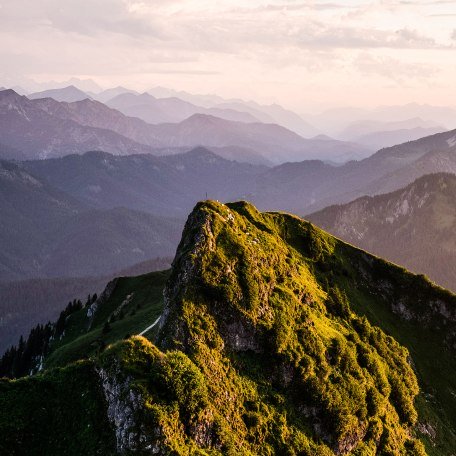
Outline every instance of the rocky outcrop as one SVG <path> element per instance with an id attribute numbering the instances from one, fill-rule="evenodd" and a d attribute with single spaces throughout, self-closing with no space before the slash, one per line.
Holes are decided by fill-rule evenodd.
<path id="1" fill-rule="evenodd" d="M 89 320 L 88 326 L 88 330 L 90 330 L 94 320 L 97 310 L 106 302 L 107 302 L 112 295 L 117 285 L 119 278 L 115 278 L 109 282 L 101 294 L 95 302 L 88 307 L 87 312 L 87 317 Z"/>
<path id="2" fill-rule="evenodd" d="M 152 433 L 146 431 L 144 425 L 139 419 L 141 410 L 144 406 L 144 401 L 141 394 L 131 388 L 131 378 L 125 376 L 117 365 L 116 366 L 108 371 L 103 368 L 97 368 L 107 406 L 107 416 L 115 431 L 116 445 L 117 453 L 122 454 L 132 451 L 148 450 L 153 454 L 159 454 L 160 448 Z"/>

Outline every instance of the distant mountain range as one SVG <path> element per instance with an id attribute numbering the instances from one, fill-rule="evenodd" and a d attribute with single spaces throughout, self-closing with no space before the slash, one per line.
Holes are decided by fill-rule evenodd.
<path id="1" fill-rule="evenodd" d="M 407 120 L 386 122 L 378 121 L 366 120 L 354 122 L 348 125 L 341 133 L 337 135 L 338 138 L 346 140 L 355 140 L 355 139 L 379 132 L 392 132 L 406 130 L 411 130 L 419 128 L 423 129 L 440 128 L 445 129 L 434 122 L 424 120 L 420 118 L 405 119 Z"/>
<path id="2" fill-rule="evenodd" d="M 117 207 L 123 207 L 164 216 L 184 217 L 197 201 L 208 198 L 227 200 L 237 199 L 250 191 L 252 182 L 265 171 L 266 167 L 240 163 L 226 160 L 204 148 L 198 148 L 186 153 L 160 157 L 150 155 L 116 156 L 101 152 L 90 152 L 83 155 L 72 155 L 56 159 L 30 161 L 22 163 L 24 169 L 88 206 L 100 209 L 111 209 Z"/>
<path id="3" fill-rule="evenodd" d="M 238 99 L 225 99 L 216 95 L 197 95 L 182 91 L 178 91 L 162 87 L 155 87 L 148 90 L 148 93 L 156 97 L 163 98 L 175 97 L 194 104 L 208 108 L 229 109 L 233 109 L 237 111 L 247 112 L 260 121 L 264 123 L 276 123 L 285 127 L 306 138 L 311 138 L 323 132 L 320 129 L 316 128 L 293 111 L 284 108 L 277 104 L 266 105 L 257 103 L 253 101 L 246 101 Z"/>
<path id="4" fill-rule="evenodd" d="M 306 217 L 327 231 L 344 240 L 394 262 L 405 266 L 418 273 L 423 273 L 442 286 L 456 291 L 456 204 L 456 175 L 443 173 L 423 176 L 404 188 L 391 193 L 371 197 L 366 196 L 344 205 L 331 206 Z"/>
<path id="5" fill-rule="evenodd" d="M 179 219 L 158 216 L 125 208 L 118 207 L 105 210 L 94 209 L 80 201 L 56 189 L 43 180 L 29 174 L 26 170 L 8 162 L 0 162 L 0 213 L 2 214 L 0 226 L 0 280 L 10 280 L 31 277 L 62 277 L 96 275 L 104 275 L 153 257 L 173 255 L 183 222 Z"/>
<path id="6" fill-rule="evenodd" d="M 124 155 L 138 153 L 162 153 L 168 149 L 191 148 L 201 145 L 222 149 L 231 148 L 231 156 L 239 161 L 247 161 L 254 154 L 254 163 L 261 162 L 257 157 L 262 157 L 264 162 L 281 163 L 287 161 L 298 161 L 311 158 L 341 162 L 351 159 L 366 157 L 372 151 L 357 144 L 326 139 L 306 139 L 279 125 L 255 122 L 251 123 L 227 120 L 207 114 L 194 114 L 179 123 L 149 124 L 135 117 L 129 117 L 96 101 L 86 99 L 70 103 L 59 102 L 52 98 L 40 98 L 31 100 L 11 90 L 0 91 L 0 131 L 2 144 L 18 151 L 29 158 L 45 158 L 85 152 L 91 150 L 101 150 L 118 155 Z M 249 153 L 243 154 L 246 149 Z"/>
<path id="7" fill-rule="evenodd" d="M 172 254 L 176 241 L 175 234 L 185 216 L 197 201 L 208 198 L 224 201 L 247 199 L 266 210 L 285 210 L 303 215 L 336 203 L 347 203 L 361 196 L 385 193 L 402 188 L 425 174 L 444 171 L 456 173 L 456 131 L 445 132 L 382 150 L 365 159 L 338 166 L 319 160 L 309 160 L 272 166 L 280 151 L 282 158 L 299 160 L 305 148 L 316 144 L 329 155 L 340 153 L 347 144 L 321 135 L 312 140 L 307 140 L 280 126 L 257 123 L 234 122 L 203 114 L 195 114 L 182 122 L 155 125 L 127 116 L 97 101 L 89 99 L 69 103 L 47 98 L 32 100 L 6 89 L 0 95 L 1 157 L 22 161 L 18 166 L 2 163 L 3 219 L 18 230 L 4 230 L 5 246 L 0 263 L 2 277 L 12 279 L 39 276 L 103 274 L 151 257 Z M 85 148 L 114 149 L 114 153 L 100 152 L 83 153 Z M 61 154 L 62 158 L 23 161 L 27 159 Z M 211 149 L 189 146 L 207 141 Z M 256 164 L 241 163 L 241 156 Z M 126 250 L 119 253 L 116 245 L 124 245 Z"/>
<path id="8" fill-rule="evenodd" d="M 356 142 L 376 150 L 416 140 L 428 136 L 443 132 L 446 130 L 441 127 L 437 127 L 425 128 L 417 127 L 410 129 L 405 129 L 390 131 L 379 131 L 367 134 L 356 138 Z"/>
<path id="9" fill-rule="evenodd" d="M 371 109 L 367 109 L 351 107 L 343 107 L 330 109 L 316 115 L 305 116 L 306 119 L 318 128 L 331 134 L 336 135 L 346 128 L 353 124 L 368 122 L 378 122 L 382 123 L 403 122 L 413 119 L 419 118 L 426 122 L 431 122 L 446 129 L 452 129 L 456 128 L 456 108 L 445 106 L 436 106 L 414 103 L 411 103 L 403 105 L 381 106 Z"/>
<path id="10" fill-rule="evenodd" d="M 177 97 L 169 98 L 156 98 L 147 93 L 140 94 L 128 93 L 122 93 L 109 100 L 106 104 L 128 116 L 133 117 L 137 117 L 151 124 L 166 123 L 177 123 L 182 121 L 195 114 L 205 114 L 215 116 L 227 120 L 246 122 L 259 122 L 259 119 L 248 113 L 240 110 L 225 108 L 206 108 L 181 100 Z"/>
<path id="11" fill-rule="evenodd" d="M 32 99 L 52 98 L 57 101 L 62 102 L 71 102 L 80 101 L 91 97 L 86 93 L 76 87 L 72 85 L 67 87 L 61 88 L 51 89 L 43 91 L 31 93 L 32 94 L 27 95 L 27 98 Z"/>
<path id="12" fill-rule="evenodd" d="M 305 161 L 298 164 L 284 164 L 270 169 L 256 181 L 256 187 L 248 197 L 263 209 L 280 209 L 304 215 L 336 203 L 346 203 L 360 196 L 391 192 L 407 185 L 422 175 L 439 172 L 447 172 L 456 173 L 456 130 L 434 135 L 410 142 L 381 150 L 366 159 L 336 167 L 316 161 Z"/>
<path id="13" fill-rule="evenodd" d="M 21 96 L 12 90 L 0 91 L 0 135 L 2 144 L 19 151 L 21 155 L 31 158 L 44 158 L 64 155 L 72 153 L 82 153 L 88 150 L 108 150 L 115 154 L 150 153 L 151 147 L 136 142 L 111 130 L 83 125 L 69 118 L 60 117 L 54 113 L 47 112 L 41 108 L 44 104 L 42 100 L 29 100 L 26 96 Z M 56 101 L 48 98 L 47 104 L 55 105 Z"/>
<path id="14" fill-rule="evenodd" d="M 72 102 L 92 98 L 108 105 L 122 112 L 126 115 L 140 118 L 149 123 L 179 122 L 197 113 L 211 115 L 229 120 L 249 122 L 277 123 L 305 137 L 311 137 L 321 133 L 297 114 L 276 104 L 268 105 L 261 105 L 252 101 L 248 102 L 240 100 L 226 100 L 220 97 L 200 96 L 157 87 L 141 94 L 135 91 L 120 86 L 97 93 L 83 91 L 73 85 L 66 87 L 31 93 L 28 98 L 33 99 L 51 97 L 58 101 Z"/>
<path id="15" fill-rule="evenodd" d="M 343 140 L 356 142 L 376 150 L 415 140 L 438 133 L 446 131 L 445 128 L 431 121 L 425 121 L 419 118 L 413 118 L 400 121 L 387 122 L 373 121 L 365 121 L 355 122 L 344 129 L 337 137 Z"/>

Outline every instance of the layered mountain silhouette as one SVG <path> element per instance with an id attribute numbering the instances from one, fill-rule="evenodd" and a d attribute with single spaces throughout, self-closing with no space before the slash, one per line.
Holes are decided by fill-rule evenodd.
<path id="1" fill-rule="evenodd" d="M 0 131 L 3 145 L 17 150 L 28 158 L 44 158 L 64 155 L 72 153 L 82 153 L 88 150 L 109 150 L 115 154 L 150 153 L 152 148 L 136 142 L 111 130 L 82 125 L 71 119 L 51 114 L 40 108 L 44 103 L 41 99 L 31 100 L 11 90 L 0 92 Z M 47 99 L 49 104 L 55 105 L 55 100 Z"/>
<path id="2" fill-rule="evenodd" d="M 427 128 L 417 127 L 410 129 L 404 129 L 389 131 L 379 131 L 367 134 L 356 138 L 356 142 L 376 150 L 416 140 L 424 137 L 433 135 L 445 131 L 444 127 L 433 127 Z"/>
<path id="3" fill-rule="evenodd" d="M 418 117 L 408 119 L 399 121 L 391 121 L 387 122 L 363 120 L 363 121 L 354 122 L 346 127 L 338 136 L 339 138 L 352 140 L 372 134 L 380 132 L 393 132 L 405 130 L 440 128 L 444 129 L 436 123 L 431 121 L 426 121 Z"/>
<path id="4" fill-rule="evenodd" d="M 417 126 L 416 121 L 418 119 L 430 126 L 441 126 L 447 129 L 453 129 L 456 127 L 455 123 L 456 109 L 446 106 L 436 106 L 425 104 L 413 103 L 409 103 L 404 105 L 380 106 L 373 109 L 368 109 L 349 107 L 334 108 L 316 115 L 308 116 L 312 124 L 331 134 L 336 135 L 353 125 L 376 124 L 375 131 L 386 130 L 380 125 L 399 123 L 394 129 L 402 129 L 405 127 L 401 123 L 412 125 L 404 128 L 413 128 Z"/>
<path id="5" fill-rule="evenodd" d="M 369 452 L 375 454 L 450 455 L 455 445 L 454 353 L 456 296 L 392 264 L 350 246 L 297 217 L 281 213 L 261 213 L 245 202 L 225 205 L 210 200 L 197 205 L 188 218 L 171 271 L 111 281 L 99 298 L 89 297 L 85 303 L 70 303 L 54 324 L 35 327 L 28 339 L 6 353 L 0 363 L 2 375 L 25 378 L 1 382 L 0 450 L 37 455 L 36 448 L 48 455 L 73 454 L 228 454 L 271 454 L 336 455 Z"/>
<path id="6" fill-rule="evenodd" d="M 62 88 L 52 89 L 39 92 L 35 92 L 26 96 L 30 99 L 52 98 L 57 101 L 66 102 L 71 102 L 80 101 L 91 97 L 87 93 L 79 89 L 73 85 Z"/>
<path id="7" fill-rule="evenodd" d="M 443 132 L 447 129 L 430 121 L 425 121 L 419 118 L 413 118 L 402 121 L 390 122 L 367 121 L 355 122 L 344 129 L 338 136 L 339 138 L 359 143 L 376 150 L 416 140 L 424 137 Z"/>
<path id="8" fill-rule="evenodd" d="M 248 198 L 264 209 L 279 209 L 302 214 L 310 213 L 336 203 L 345 203 L 364 195 L 372 195 L 389 192 L 402 188 L 425 174 L 440 172 L 456 172 L 455 162 L 456 158 L 456 129 L 381 150 L 366 159 L 336 167 L 316 161 L 307 161 L 297 164 L 284 164 L 268 170 L 257 182 L 257 187 Z"/>
<path id="9" fill-rule="evenodd" d="M 162 217 L 117 206 L 106 210 L 93 209 L 87 204 L 51 186 L 45 181 L 32 175 L 22 168 L 7 162 L 0 162 L 0 210 L 3 217 L 0 226 L 1 253 L 0 258 L 0 280 L 8 280 L 29 277 L 54 277 L 103 275 L 157 256 L 168 256 L 174 253 L 182 224 L 181 220 L 168 217 Z"/>
<path id="10" fill-rule="evenodd" d="M 45 158 L 85 152 L 89 150 L 101 150 L 118 155 L 140 153 L 165 154 L 184 147 L 188 149 L 201 145 L 220 149 L 231 148 L 231 155 L 239 161 L 247 161 L 254 155 L 254 163 L 260 163 L 258 156 L 262 157 L 264 162 L 280 163 L 286 161 L 298 161 L 311 158 L 341 162 L 368 155 L 371 151 L 357 144 L 332 140 L 306 139 L 287 129 L 276 124 L 250 123 L 226 120 L 208 114 L 195 114 L 178 123 L 167 123 L 156 125 L 149 124 L 135 117 L 129 117 L 96 101 L 86 99 L 72 103 L 59 102 L 51 98 L 42 98 L 31 100 L 10 90 L 0 92 L 0 131 L 4 145 L 19 151 L 29 158 Z M 241 151 L 249 151 L 245 155 Z"/>
<path id="11" fill-rule="evenodd" d="M 195 114 L 203 114 L 215 116 L 223 119 L 244 122 L 257 122 L 260 120 L 245 111 L 228 108 L 205 108 L 182 100 L 176 97 L 166 98 L 157 98 L 147 93 L 140 94 L 126 93 L 122 93 L 107 101 L 107 105 L 118 110 L 128 116 L 133 117 L 137 117 L 149 123 L 155 124 L 160 123 L 178 123 Z"/>
<path id="12" fill-rule="evenodd" d="M 306 138 L 314 137 L 322 132 L 316 128 L 293 111 L 284 108 L 277 104 L 269 104 L 271 105 L 260 104 L 254 101 L 248 101 L 236 99 L 227 100 L 217 95 L 199 95 L 193 94 L 183 91 L 178 91 L 163 87 L 154 87 L 148 90 L 148 93 L 159 98 L 178 98 L 196 105 L 208 108 L 225 109 L 232 109 L 236 111 L 244 112 L 248 113 L 263 123 L 275 123 L 283 126 Z"/>
<path id="13" fill-rule="evenodd" d="M 121 206 L 160 215 L 167 215 L 184 217 L 197 201 L 209 196 L 215 199 L 226 200 L 241 196 L 250 190 L 252 181 L 267 168 L 263 166 L 256 166 L 226 160 L 204 148 L 196 148 L 186 153 L 160 157 L 149 155 L 115 156 L 102 152 L 90 152 L 83 155 L 73 155 L 55 159 L 24 162 L 22 166 L 31 173 L 41 178 L 56 188 L 94 208 L 108 209 Z"/>

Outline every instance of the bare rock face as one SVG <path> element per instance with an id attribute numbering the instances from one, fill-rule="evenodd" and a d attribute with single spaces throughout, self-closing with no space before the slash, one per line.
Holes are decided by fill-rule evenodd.
<path id="1" fill-rule="evenodd" d="M 116 287 L 118 282 L 118 277 L 109 282 L 101 294 L 95 302 L 91 304 L 87 311 L 87 316 L 89 320 L 88 329 L 90 329 L 92 325 L 96 313 L 100 306 L 101 306 L 108 301 L 114 291 Z"/>
<path id="2" fill-rule="evenodd" d="M 96 369 L 100 378 L 105 399 L 107 403 L 107 412 L 108 418 L 114 427 L 116 440 L 116 449 L 120 455 L 128 451 L 148 450 L 153 454 L 159 454 L 160 448 L 150 432 L 146 432 L 145 428 L 138 419 L 138 414 L 144 405 L 142 396 L 131 388 L 131 379 L 123 375 L 119 367 L 110 372 L 102 368 Z"/>

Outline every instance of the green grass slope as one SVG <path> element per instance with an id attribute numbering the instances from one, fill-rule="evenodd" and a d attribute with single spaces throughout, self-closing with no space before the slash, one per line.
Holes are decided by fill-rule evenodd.
<path id="1" fill-rule="evenodd" d="M 350 246 L 297 217 L 280 213 L 261 213 L 245 202 L 225 205 L 210 201 L 198 204 L 188 219 L 171 271 L 113 281 L 93 306 L 74 311 L 66 320 L 63 336 L 54 340 L 44 361 L 44 371 L 29 378 L 1 381 L 0 448 L 13 448 L 13 454 L 46 454 L 275 455 L 422 455 L 449 456 L 455 453 L 455 324 L 456 296 L 423 278 Z M 65 423 L 44 414 L 37 425 L 26 411 L 43 407 Z M 74 407 L 76 423 L 72 443 L 67 445 L 69 423 L 68 408 Z M 161 315 L 160 323 L 145 337 L 134 336 L 157 319 Z M 61 432 L 62 442 L 53 443 Z"/>
<path id="2" fill-rule="evenodd" d="M 423 273 L 439 284 L 454 291 L 456 290 L 456 270 L 454 266 L 456 259 L 456 176 L 452 174 L 438 173 L 423 176 L 406 187 L 392 193 L 372 197 L 365 196 L 347 204 L 331 206 L 308 216 L 308 219 L 332 234 L 352 244 L 396 263 L 400 264 L 417 273 Z"/>
<path id="3" fill-rule="evenodd" d="M 45 358 L 44 367 L 64 366 L 68 363 L 89 357 L 100 352 L 109 344 L 141 332 L 159 317 L 163 309 L 163 288 L 168 275 L 168 271 L 151 273 L 135 277 L 123 277 L 115 279 L 109 283 L 104 293 L 91 308 L 84 308 L 70 315 L 66 322 L 63 336 L 50 344 L 50 351 Z"/>

